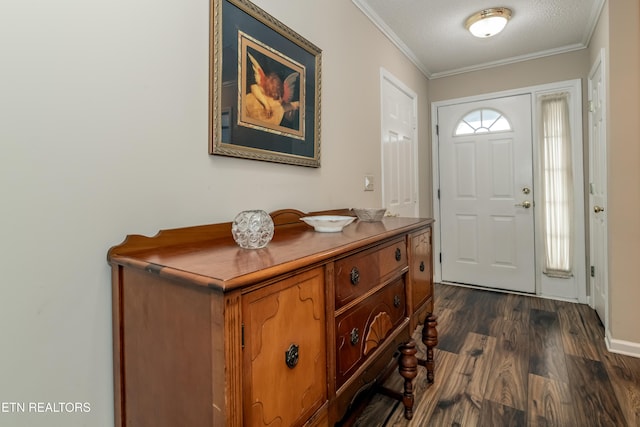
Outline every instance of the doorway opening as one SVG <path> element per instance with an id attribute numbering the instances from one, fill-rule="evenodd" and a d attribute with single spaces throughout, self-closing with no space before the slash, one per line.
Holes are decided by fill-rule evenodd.
<path id="1" fill-rule="evenodd" d="M 387 214 L 408 217 L 417 217 L 418 213 L 417 124 L 417 94 L 387 71 L 381 68 L 381 127 L 382 191 L 383 207 L 387 209 Z"/>
<path id="2" fill-rule="evenodd" d="M 581 80 L 573 80 L 515 90 L 438 102 L 432 105 L 433 128 L 434 212 L 436 227 L 434 235 L 435 279 L 443 283 L 451 282 L 577 301 L 586 302 L 585 232 L 582 157 Z M 571 132 L 560 136 L 554 129 L 556 104 L 566 107 L 566 117 L 562 116 Z M 559 154 L 552 149 L 558 141 L 569 147 L 564 162 L 570 166 L 561 171 L 554 170 L 553 163 Z M 559 196 L 571 199 L 572 203 L 555 203 Z M 566 237 L 557 231 L 567 231 Z"/>

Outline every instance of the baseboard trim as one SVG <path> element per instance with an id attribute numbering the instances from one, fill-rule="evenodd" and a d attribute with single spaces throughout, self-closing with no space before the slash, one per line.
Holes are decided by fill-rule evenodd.
<path id="1" fill-rule="evenodd" d="M 609 330 L 605 330 L 605 341 L 607 348 L 610 352 L 634 357 L 640 358 L 640 343 L 633 342 L 622 340 L 612 338 Z"/>

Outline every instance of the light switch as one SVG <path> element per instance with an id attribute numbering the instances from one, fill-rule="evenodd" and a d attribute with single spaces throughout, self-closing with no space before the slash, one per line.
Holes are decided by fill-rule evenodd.
<path id="1" fill-rule="evenodd" d="M 373 175 L 365 175 L 364 178 L 364 191 L 373 191 L 374 189 L 374 184 Z"/>

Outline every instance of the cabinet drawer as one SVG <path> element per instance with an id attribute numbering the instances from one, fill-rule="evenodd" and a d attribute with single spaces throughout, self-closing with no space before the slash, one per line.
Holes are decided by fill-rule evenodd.
<path id="1" fill-rule="evenodd" d="M 335 304 L 336 310 L 360 296 L 379 284 L 384 277 L 401 270 L 407 266 L 407 257 L 405 239 L 398 239 L 381 247 L 364 251 L 336 261 L 335 265 L 336 285 L 336 299 Z"/>
<path id="2" fill-rule="evenodd" d="M 412 304 L 412 311 L 416 311 L 432 294 L 433 279 L 432 270 L 431 235 L 431 228 L 410 237 L 410 245 L 412 253 L 410 269 Z"/>
<path id="3" fill-rule="evenodd" d="M 401 278 L 375 293 L 336 319 L 336 375 L 337 387 L 341 386 L 349 377 L 374 351 L 405 317 L 406 309 L 404 279 Z"/>

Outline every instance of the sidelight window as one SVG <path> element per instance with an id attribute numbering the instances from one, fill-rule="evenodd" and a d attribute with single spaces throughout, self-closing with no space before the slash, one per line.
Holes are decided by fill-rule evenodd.
<path id="1" fill-rule="evenodd" d="M 568 278 L 572 276 L 573 238 L 573 181 L 571 136 L 569 114 L 569 93 L 559 93 L 540 97 L 541 121 L 540 125 L 541 149 L 542 209 L 541 209 L 544 234 L 544 273 L 550 277 Z"/>

